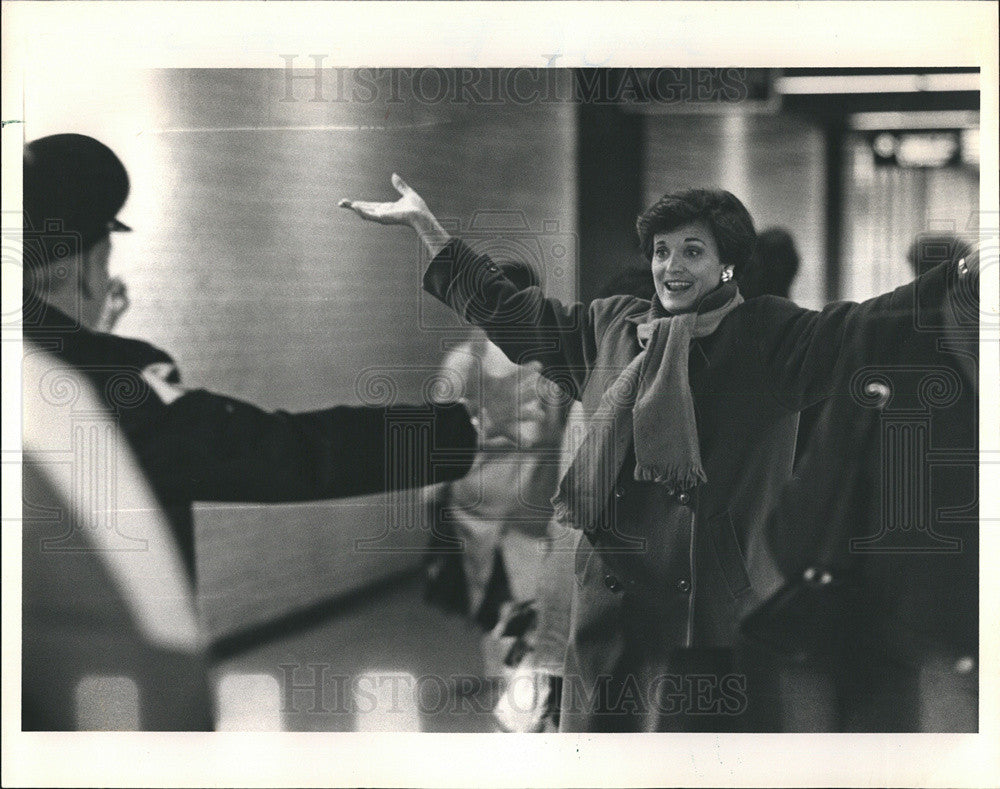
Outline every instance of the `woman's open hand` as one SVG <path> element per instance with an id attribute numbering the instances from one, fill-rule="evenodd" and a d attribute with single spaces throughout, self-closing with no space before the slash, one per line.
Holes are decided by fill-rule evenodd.
<path id="1" fill-rule="evenodd" d="M 405 183 L 399 175 L 394 173 L 391 180 L 393 186 L 401 196 L 394 202 L 359 201 L 344 199 L 337 204 L 341 207 L 346 208 L 366 220 L 388 225 L 407 225 L 414 228 L 430 251 L 432 255 L 436 255 L 450 239 L 450 235 L 443 229 L 418 193 Z"/>
<path id="2" fill-rule="evenodd" d="M 339 206 L 351 210 L 363 219 L 389 225 L 407 225 L 414 226 L 431 213 L 426 204 L 417 192 L 407 185 L 400 176 L 394 173 L 391 180 L 393 186 L 401 196 L 394 202 L 357 201 L 344 199 L 339 202 Z"/>

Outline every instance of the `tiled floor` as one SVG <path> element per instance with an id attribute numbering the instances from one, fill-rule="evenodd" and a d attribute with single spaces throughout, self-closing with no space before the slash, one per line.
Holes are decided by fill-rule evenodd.
<path id="1" fill-rule="evenodd" d="M 220 690 L 220 728 L 282 728 L 287 731 L 378 731 L 486 732 L 495 730 L 490 713 L 497 693 L 484 681 L 478 629 L 460 618 L 444 614 L 422 602 L 419 582 L 409 581 L 382 591 L 313 628 L 239 654 L 218 664 L 216 682 Z"/>

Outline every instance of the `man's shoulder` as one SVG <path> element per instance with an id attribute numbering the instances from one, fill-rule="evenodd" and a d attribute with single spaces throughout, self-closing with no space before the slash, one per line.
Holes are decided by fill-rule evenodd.
<path id="1" fill-rule="evenodd" d="M 111 334 L 83 330 L 65 335 L 61 339 L 61 347 L 56 353 L 69 363 L 92 373 L 106 372 L 111 375 L 116 370 L 142 370 L 152 364 L 163 363 L 174 365 L 174 360 L 168 353 L 146 341 Z"/>

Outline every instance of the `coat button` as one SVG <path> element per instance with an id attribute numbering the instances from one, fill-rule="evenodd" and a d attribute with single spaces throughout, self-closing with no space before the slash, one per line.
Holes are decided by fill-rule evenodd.
<path id="1" fill-rule="evenodd" d="M 690 582 L 686 579 L 681 579 L 676 582 L 676 586 L 679 591 L 686 593 L 690 591 L 691 587 Z"/>
<path id="2" fill-rule="evenodd" d="M 499 271 L 499 267 L 494 263 L 490 263 L 487 267 L 487 270 L 494 273 Z"/>
<path id="3" fill-rule="evenodd" d="M 682 492 L 677 495 L 677 499 L 680 504 L 685 505 L 689 503 L 691 497 L 689 493 L 685 492 Z"/>
<path id="4" fill-rule="evenodd" d="M 615 497 L 619 499 L 623 498 L 625 494 L 625 489 L 621 484 L 615 487 L 614 493 Z"/>
<path id="5" fill-rule="evenodd" d="M 831 584 L 834 580 L 832 575 L 829 571 L 814 567 L 809 567 L 803 572 L 803 577 L 806 582 L 813 585 L 825 586 Z"/>
<path id="6" fill-rule="evenodd" d="M 614 575 L 609 573 L 604 576 L 604 583 L 609 590 L 613 592 L 619 592 L 622 588 L 621 582 Z"/>

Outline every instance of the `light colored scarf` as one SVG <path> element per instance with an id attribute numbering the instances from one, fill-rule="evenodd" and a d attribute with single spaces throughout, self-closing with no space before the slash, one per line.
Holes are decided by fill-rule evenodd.
<path id="1" fill-rule="evenodd" d="M 632 442 L 636 459 L 635 480 L 659 482 L 675 490 L 685 490 L 707 481 L 700 454 L 699 440 L 688 372 L 691 339 L 712 335 L 727 314 L 744 301 L 735 284 L 728 282 L 702 302 L 702 311 L 656 317 L 636 327 L 641 351 L 605 391 L 584 438 L 552 501 L 557 521 L 589 532 L 600 526 L 610 496 Z"/>

